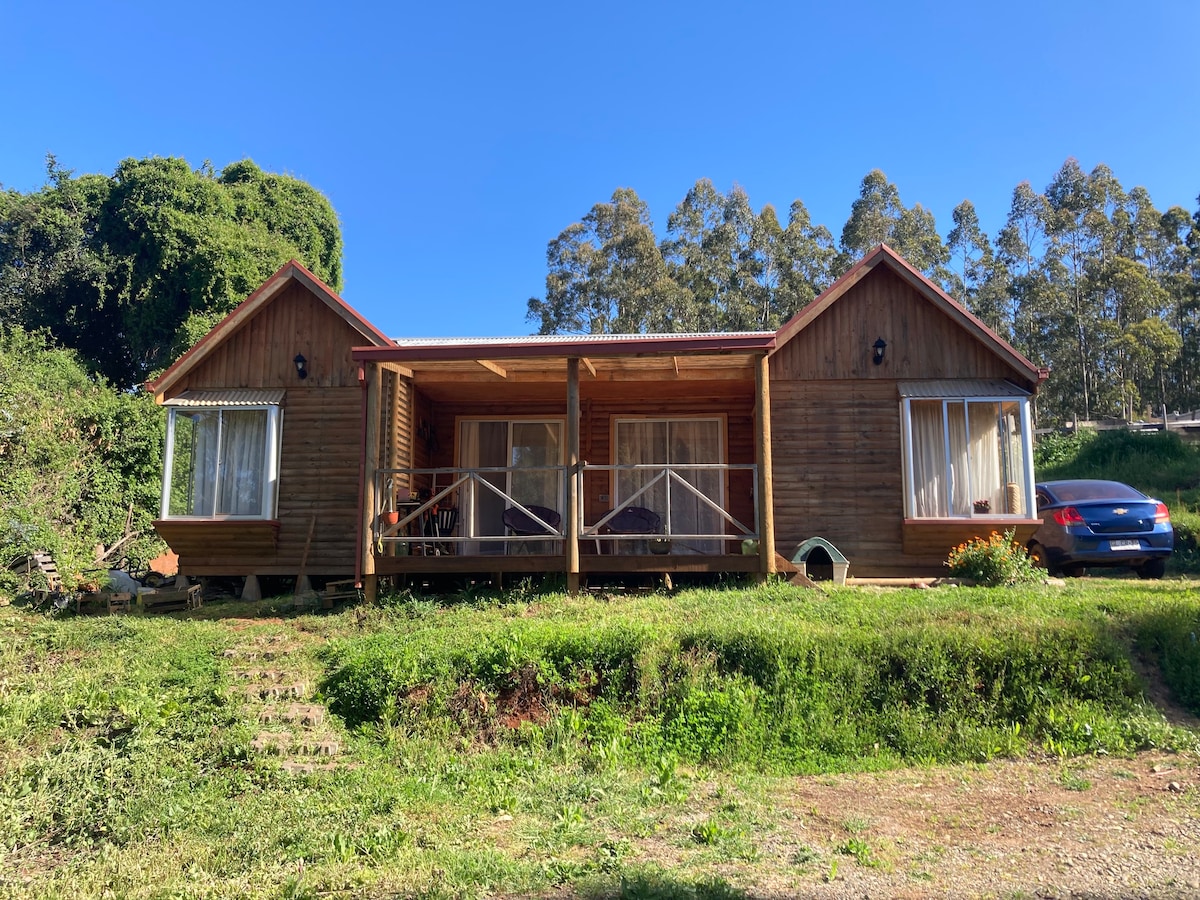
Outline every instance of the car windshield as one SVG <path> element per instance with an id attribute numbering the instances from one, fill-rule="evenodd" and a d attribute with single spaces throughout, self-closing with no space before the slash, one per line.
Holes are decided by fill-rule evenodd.
<path id="1" fill-rule="evenodd" d="M 1059 502 L 1076 502 L 1098 500 L 1111 500 L 1118 501 L 1147 499 L 1143 494 L 1124 484 L 1115 482 L 1083 480 L 1053 484 L 1048 486 Z"/>

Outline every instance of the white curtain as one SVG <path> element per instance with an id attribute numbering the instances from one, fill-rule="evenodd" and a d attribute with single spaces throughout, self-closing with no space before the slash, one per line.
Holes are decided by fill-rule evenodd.
<path id="1" fill-rule="evenodd" d="M 263 492 L 266 476 L 266 446 L 267 414 L 266 410 L 222 410 L 221 415 L 221 458 L 217 515 L 246 516 L 257 516 L 263 513 Z"/>
<path id="2" fill-rule="evenodd" d="M 971 495 L 972 507 L 976 513 L 983 511 L 974 507 L 975 503 L 986 503 L 987 513 L 1000 514 L 1006 512 L 1006 500 L 1000 465 L 1000 427 L 999 406 L 995 403 L 967 403 L 970 436 L 971 482 Z"/>
<path id="3" fill-rule="evenodd" d="M 1023 511 L 1025 491 L 1025 442 L 1020 430 L 1020 402 L 916 401 L 909 403 L 909 422 L 912 436 L 914 516 L 923 517 L 1018 514 Z M 949 458 L 945 455 L 948 442 Z"/>
<path id="4" fill-rule="evenodd" d="M 721 422 L 714 419 L 675 419 L 671 420 L 619 420 L 616 424 L 616 465 L 642 464 L 661 465 L 708 464 L 721 462 Z M 664 478 L 639 497 L 633 497 L 639 489 L 650 482 L 659 472 L 653 470 L 618 472 L 615 506 L 631 505 L 646 507 L 657 513 L 673 534 L 716 534 L 725 532 L 720 515 L 682 484 Z M 677 475 L 719 506 L 723 506 L 723 473 L 719 470 L 698 470 L 678 469 Z M 677 552 L 715 553 L 720 551 L 721 541 L 687 540 L 672 548 Z"/>
<path id="5" fill-rule="evenodd" d="M 913 401 L 910 405 L 910 422 L 912 430 L 913 468 L 915 507 L 913 515 L 919 517 L 943 517 L 948 515 L 944 425 L 943 420 L 943 406 L 941 401 Z"/>

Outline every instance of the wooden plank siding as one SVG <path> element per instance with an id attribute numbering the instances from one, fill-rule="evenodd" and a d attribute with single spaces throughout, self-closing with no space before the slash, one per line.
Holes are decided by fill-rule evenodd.
<path id="1" fill-rule="evenodd" d="M 814 535 L 828 539 L 850 559 L 851 575 L 944 574 L 941 564 L 950 548 L 980 529 L 968 519 L 936 528 L 905 526 L 903 458 L 898 380 L 957 378 L 1024 378 L 884 265 L 876 268 L 770 357 L 776 550 L 788 559 L 798 544 Z M 872 363 L 872 344 L 881 336 L 888 343 L 883 365 Z"/>
<path id="2" fill-rule="evenodd" d="M 801 382 L 779 379 L 772 373 L 772 439 L 776 549 L 789 560 L 798 543 L 816 535 L 828 539 L 851 560 L 852 574 L 863 574 L 867 568 L 888 567 L 902 554 L 903 491 L 899 405 L 895 380 Z"/>
<path id="3" fill-rule="evenodd" d="M 186 390 L 214 390 L 240 388 L 261 388 L 314 389 L 324 387 L 358 387 L 358 366 L 350 357 L 352 347 L 363 344 L 364 338 L 300 283 L 292 283 L 277 297 L 217 347 L 179 383 L 172 386 L 167 398 Z M 298 378 L 293 360 L 298 353 L 306 357 L 309 375 L 303 382 Z"/>
<path id="4" fill-rule="evenodd" d="M 277 523 L 272 544 L 266 547 L 261 540 L 223 540 L 217 523 L 197 521 L 158 523 L 156 527 L 180 558 L 180 571 L 187 575 L 297 574 L 314 517 L 315 525 L 305 567 L 308 573 L 327 575 L 354 575 L 359 495 L 362 390 L 358 382 L 358 366 L 350 357 L 351 348 L 362 343 L 364 338 L 300 283 L 290 285 L 169 390 L 168 398 L 188 390 L 284 387 Z M 306 356 L 309 375 L 304 381 L 298 378 L 293 360 L 298 352 Z"/>
<path id="5" fill-rule="evenodd" d="M 850 379 L 891 380 L 953 378 L 1024 378 L 1004 363 L 991 349 L 977 340 L 886 266 L 878 266 L 771 357 L 771 381 L 813 381 Z M 884 363 L 878 366 L 872 363 L 872 346 L 880 336 L 887 342 Z"/>

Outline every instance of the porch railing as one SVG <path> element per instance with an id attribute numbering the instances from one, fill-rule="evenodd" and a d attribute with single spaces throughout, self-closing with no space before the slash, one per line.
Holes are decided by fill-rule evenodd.
<path id="1" fill-rule="evenodd" d="M 564 524 L 552 525 L 529 508 L 538 504 L 521 502 L 487 479 L 518 472 L 527 476 L 551 472 L 562 485 L 567 475 L 567 466 L 526 467 L 424 468 L 378 469 L 375 476 L 376 507 L 372 518 L 375 544 L 434 545 L 489 544 L 518 541 L 534 542 L 562 540 L 565 536 Z M 480 491 L 497 496 L 509 507 L 517 508 L 545 530 L 546 534 L 522 535 L 477 532 L 475 512 Z M 453 532 L 443 535 L 437 525 L 439 512 L 448 506 L 458 510 Z M 394 524 L 386 524 L 382 514 L 392 510 L 399 514 Z M 397 493 L 407 494 L 409 499 L 399 499 Z M 411 499 L 415 490 L 418 499 Z"/>
<path id="2" fill-rule="evenodd" d="M 614 549 L 620 541 L 662 539 L 672 551 L 689 550 L 688 542 L 758 541 L 759 501 L 756 464 L 669 464 L 594 465 L 583 463 L 575 474 L 581 509 L 573 530 L 580 540 Z M 372 513 L 372 542 L 374 546 L 413 545 L 460 552 L 516 542 L 546 546 L 565 539 L 571 526 L 564 515 L 557 526 L 539 516 L 530 508 L 541 504 L 520 501 L 492 481 L 509 482 L 512 473 L 531 478 L 543 472 L 548 481 L 553 477 L 565 498 L 569 472 L 566 466 L 524 466 L 520 467 L 389 468 L 375 470 L 375 508 Z M 476 511 L 481 495 L 499 497 L 505 507 L 518 509 L 544 530 L 546 534 L 526 535 L 480 531 Z M 635 477 L 641 485 L 588 524 L 584 488 L 588 476 L 604 475 L 609 483 L 605 493 L 611 495 L 622 475 Z M 654 533 L 618 533 L 610 528 L 621 511 L 631 506 L 651 507 L 651 496 L 662 528 Z M 747 472 L 753 512 L 752 526 L 741 521 L 729 511 L 727 474 Z M 709 515 L 702 517 L 718 524 L 720 531 L 681 530 L 673 526 L 680 497 Z M 716 499 L 687 479 L 708 472 L 721 473 L 722 483 Z M 452 533 L 440 533 L 431 525 L 448 506 L 458 510 Z M 396 511 L 398 520 L 388 525 L 383 514 Z M 724 552 L 690 548 L 690 552 Z"/>

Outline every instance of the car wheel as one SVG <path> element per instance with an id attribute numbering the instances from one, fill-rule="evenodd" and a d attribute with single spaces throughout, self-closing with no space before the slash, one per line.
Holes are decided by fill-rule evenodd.
<path id="1" fill-rule="evenodd" d="M 1031 543 L 1027 548 L 1027 553 L 1031 562 L 1036 567 L 1046 570 L 1049 575 L 1056 574 L 1051 569 L 1045 549 L 1039 543 Z"/>
<path id="2" fill-rule="evenodd" d="M 1164 576 L 1166 568 L 1166 559 L 1156 559 L 1148 561 L 1136 569 L 1138 576 L 1143 579 L 1159 579 Z"/>

